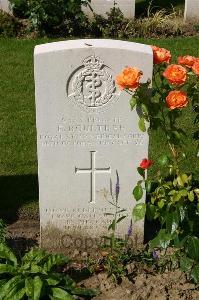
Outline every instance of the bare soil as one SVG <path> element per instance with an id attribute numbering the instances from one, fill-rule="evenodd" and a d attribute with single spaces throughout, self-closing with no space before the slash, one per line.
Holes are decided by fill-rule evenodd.
<path id="1" fill-rule="evenodd" d="M 196 285 L 188 281 L 185 274 L 183 274 L 179 269 L 171 272 L 167 272 L 160 274 L 141 264 L 132 262 L 128 267 L 128 277 L 125 277 L 120 284 L 115 283 L 110 277 L 108 278 L 106 273 L 102 272 L 91 276 L 83 280 L 79 278 L 79 282 L 78 285 L 93 288 L 100 288 L 101 294 L 93 299 L 97 300 L 122 300 L 120 299 L 129 300 L 169 300 L 167 299 L 176 300 L 190 300 L 192 299 L 199 300 L 199 285 Z M 22 255 L 24 251 L 28 250 L 33 246 L 39 246 L 39 220 L 33 219 L 20 219 L 12 224 L 7 226 L 7 234 L 8 242 L 18 255 Z M 81 264 L 79 264 L 79 259 L 75 263 L 76 255 L 80 254 L 77 250 L 73 255 L 74 259 L 74 266 L 81 269 Z M 85 252 L 81 254 L 85 256 Z"/>

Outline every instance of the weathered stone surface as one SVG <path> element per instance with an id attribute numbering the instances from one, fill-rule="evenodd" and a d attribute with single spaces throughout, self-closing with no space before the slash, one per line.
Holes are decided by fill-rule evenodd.
<path id="1" fill-rule="evenodd" d="M 6 12 L 11 13 L 10 4 L 8 0 L 0 0 L 0 9 Z"/>
<path id="2" fill-rule="evenodd" d="M 41 235 L 42 245 L 51 246 L 65 249 L 75 243 L 81 248 L 81 239 L 91 239 L 94 248 L 102 235 L 107 234 L 107 228 L 112 218 L 104 214 L 114 212 L 114 208 L 108 201 L 112 201 L 110 191 L 110 177 L 113 182 L 113 193 L 115 193 L 116 170 L 118 171 L 120 180 L 120 192 L 119 201 L 121 208 L 127 209 L 128 216 L 119 226 L 118 234 L 124 237 L 130 223 L 132 207 L 136 204 L 132 197 L 132 189 L 139 178 L 136 169 L 141 159 L 148 157 L 148 134 L 140 132 L 137 124 L 138 118 L 136 112 L 131 112 L 129 105 L 130 96 L 126 93 L 119 90 L 115 84 L 114 77 L 126 66 L 134 66 L 142 70 L 144 74 L 142 79 L 145 83 L 152 75 L 152 69 L 153 61 L 151 48 L 145 45 L 113 40 L 74 40 L 35 46 L 35 77 L 36 99 L 39 184 Z M 133 225 L 134 236 L 138 239 L 143 237 L 143 222 Z M 79 237 L 80 241 L 76 242 Z"/>
<path id="3" fill-rule="evenodd" d="M 135 0 L 116 0 L 118 1 L 110 0 L 91 0 L 91 4 L 90 4 L 93 10 L 94 11 L 92 12 L 90 8 L 87 6 L 82 6 L 82 9 L 87 16 L 91 18 L 93 17 L 93 13 L 94 12 L 95 13 L 104 16 L 102 17 L 107 17 L 107 12 L 110 12 L 110 9 L 114 7 L 114 3 L 115 1 L 116 5 L 115 7 L 119 7 L 123 14 L 125 18 L 134 18 L 135 12 Z"/>
<path id="4" fill-rule="evenodd" d="M 185 10 L 184 17 L 186 21 L 191 20 L 199 20 L 199 0 L 185 0 Z"/>

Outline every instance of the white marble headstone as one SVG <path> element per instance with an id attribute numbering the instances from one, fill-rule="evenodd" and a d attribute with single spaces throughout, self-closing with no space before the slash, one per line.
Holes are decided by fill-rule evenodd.
<path id="1" fill-rule="evenodd" d="M 85 14 L 90 18 L 94 17 L 93 16 L 93 13 L 94 12 L 104 17 L 107 17 L 107 12 L 110 12 L 110 9 L 114 7 L 114 3 L 115 1 L 116 5 L 115 7 L 119 7 L 123 14 L 125 18 L 134 18 L 135 12 L 135 0 L 91 0 L 91 2 L 90 4 L 93 10 L 94 11 L 92 12 L 90 8 L 87 6 L 82 6 L 82 9 Z"/>
<path id="2" fill-rule="evenodd" d="M 126 66 L 134 66 L 142 70 L 144 74 L 141 81 L 146 82 L 152 75 L 153 58 L 151 48 L 147 45 L 115 40 L 90 40 L 74 40 L 47 44 L 36 46 L 34 55 L 35 63 L 35 76 L 38 154 L 41 235 L 41 244 L 46 246 L 55 244 L 57 248 L 62 246 L 69 236 L 73 237 L 98 238 L 107 233 L 107 228 L 111 218 L 103 214 L 114 211 L 108 200 L 111 200 L 110 191 L 110 177 L 115 184 L 117 169 L 120 180 L 120 206 L 128 210 L 128 218 L 119 225 L 118 235 L 125 237 L 130 222 L 132 209 L 135 204 L 132 195 L 133 188 L 140 177 L 135 170 L 143 158 L 148 157 L 148 135 L 140 131 L 137 124 L 137 112 L 131 112 L 129 104 L 129 95 L 117 88 L 114 80 L 116 75 Z M 134 226 L 134 235 L 138 231 L 142 240 L 143 234 L 143 222 Z"/>
<path id="3" fill-rule="evenodd" d="M 0 0 L 0 9 L 6 12 L 11 13 L 10 2 L 7 0 Z"/>
<path id="4" fill-rule="evenodd" d="M 199 0 L 185 0 L 185 11 L 184 16 L 185 20 L 199 20 Z"/>

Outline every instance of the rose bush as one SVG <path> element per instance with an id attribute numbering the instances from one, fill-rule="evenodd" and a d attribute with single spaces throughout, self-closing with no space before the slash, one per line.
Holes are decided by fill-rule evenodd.
<path id="1" fill-rule="evenodd" d="M 119 81 L 117 76 L 116 82 L 125 90 L 132 95 L 130 102 L 131 109 L 136 109 L 139 114 L 139 128 L 143 131 L 161 128 L 164 134 L 164 137 L 170 149 L 170 153 L 165 153 L 156 163 L 159 167 L 157 175 L 151 180 L 146 178 L 146 170 L 152 167 L 153 161 L 145 158 L 141 161 L 137 170 L 142 178 L 133 189 L 133 196 L 138 203 L 133 210 L 133 217 L 135 221 L 138 221 L 146 216 L 150 221 L 157 220 L 160 227 L 157 231 L 154 239 L 149 244 L 151 251 L 155 248 L 162 248 L 167 249 L 170 245 L 176 249 L 174 252 L 183 271 L 189 271 L 191 277 L 195 282 L 199 282 L 199 183 L 194 177 L 191 171 L 187 173 L 180 168 L 180 162 L 185 156 L 183 147 L 186 137 L 186 133 L 183 129 L 179 121 L 182 111 L 191 106 L 196 115 L 194 122 L 199 124 L 199 58 L 188 55 L 178 57 L 178 64 L 174 63 L 170 64 L 171 58 L 170 51 L 163 48 L 152 46 L 154 57 L 153 88 L 149 79 L 146 83 L 139 83 L 140 75 L 135 80 L 134 76 L 128 76 L 128 80 Z M 147 203 L 141 202 L 145 191 L 147 194 Z M 193 135 L 199 138 L 199 130 Z M 137 74 L 141 74 L 141 70 L 136 70 Z M 133 66 L 128 69 L 135 69 Z M 130 89 L 134 85 L 134 90 Z"/>

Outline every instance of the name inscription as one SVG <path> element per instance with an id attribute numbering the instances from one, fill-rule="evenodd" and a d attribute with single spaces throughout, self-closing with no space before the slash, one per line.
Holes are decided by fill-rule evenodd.
<path id="1" fill-rule="evenodd" d="M 73 118 L 65 119 L 63 116 L 60 121 L 58 121 L 55 128 L 54 133 L 48 133 L 39 134 L 39 140 L 44 147 L 56 147 L 79 146 L 79 147 L 100 145 L 102 146 L 117 145 L 121 146 L 131 144 L 138 146 L 142 146 L 144 141 L 144 134 L 142 133 L 132 132 L 123 125 L 125 123 L 121 118 L 115 117 L 108 119 L 90 117 L 83 119 L 79 119 Z"/>

